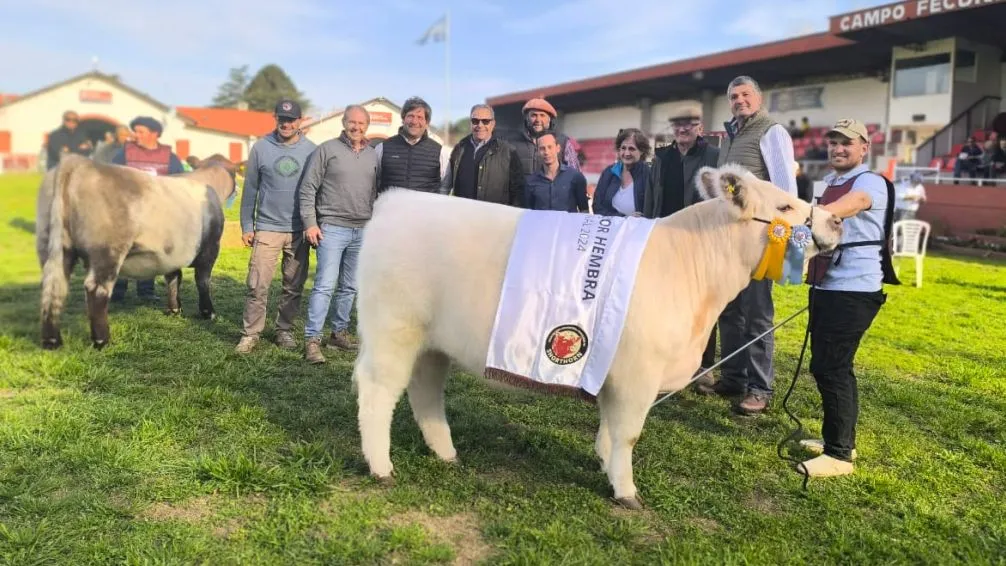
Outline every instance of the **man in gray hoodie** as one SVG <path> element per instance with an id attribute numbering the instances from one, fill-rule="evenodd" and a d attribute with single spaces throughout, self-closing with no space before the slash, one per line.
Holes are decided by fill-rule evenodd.
<path id="1" fill-rule="evenodd" d="M 305 358 L 311 363 L 325 363 L 321 349 L 321 334 L 335 293 L 335 309 L 331 319 L 332 332 L 328 346 L 343 350 L 356 350 L 357 344 L 347 331 L 356 291 L 356 270 L 364 224 L 370 219 L 378 187 L 379 162 L 375 149 L 369 145 L 366 134 L 370 121 L 369 113 L 361 105 L 349 105 L 342 116 L 343 131 L 340 136 L 320 144 L 310 158 L 300 189 L 300 212 L 308 242 L 317 249 L 317 267 L 312 291 L 309 299 L 307 321 L 305 328 Z"/>
<path id="2" fill-rule="evenodd" d="M 243 335 L 236 348 L 237 353 L 248 353 L 254 348 L 265 325 L 268 294 L 278 258 L 282 255 L 283 284 L 276 321 L 276 344 L 285 349 L 296 349 L 297 345 L 291 332 L 293 321 L 300 308 L 302 294 L 309 268 L 309 247 L 303 233 L 297 190 L 309 157 L 316 146 L 299 131 L 302 115 L 299 104 L 291 100 L 280 100 L 275 107 L 276 130 L 253 144 L 249 155 L 243 189 L 240 213 L 244 245 L 252 247 L 247 280 L 248 289 L 243 318 Z"/>

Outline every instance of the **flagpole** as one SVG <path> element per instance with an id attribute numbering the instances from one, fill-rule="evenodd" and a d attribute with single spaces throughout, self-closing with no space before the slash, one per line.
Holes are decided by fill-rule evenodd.
<path id="1" fill-rule="evenodd" d="M 450 41 L 451 37 L 450 18 L 450 10 L 448 7 L 445 17 L 445 73 L 447 94 L 446 103 L 446 110 L 445 114 L 447 119 L 447 125 L 445 133 L 445 146 L 450 146 L 451 108 L 451 93 L 450 70 Z"/>

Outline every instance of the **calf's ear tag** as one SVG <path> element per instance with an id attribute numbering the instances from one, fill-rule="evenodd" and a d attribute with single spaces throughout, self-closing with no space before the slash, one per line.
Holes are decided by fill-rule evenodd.
<path id="1" fill-rule="evenodd" d="M 735 193 L 736 189 L 735 185 L 732 183 L 728 183 L 725 187 L 726 191 L 731 195 Z"/>

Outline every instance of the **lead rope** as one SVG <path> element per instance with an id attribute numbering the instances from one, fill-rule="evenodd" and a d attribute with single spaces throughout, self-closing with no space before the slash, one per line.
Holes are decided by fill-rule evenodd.
<path id="1" fill-rule="evenodd" d="M 796 423 L 797 427 L 777 444 L 777 453 L 781 459 L 792 462 L 798 465 L 801 461 L 783 454 L 782 449 L 785 444 L 798 436 L 804 429 L 801 421 L 789 410 L 788 401 L 795 387 L 796 382 L 800 373 L 810 334 L 811 322 L 809 318 L 796 369 L 789 387 L 782 404 L 784 410 L 789 418 Z M 800 309 L 779 323 L 721 359 L 716 363 L 691 378 L 687 384 L 677 391 L 683 390 L 693 383 L 763 338 L 786 324 L 804 312 L 809 311 L 813 300 L 813 287 L 812 285 L 808 306 Z M 651 404 L 650 409 L 663 402 L 678 392 L 674 391 L 666 394 Z M 802 486 L 805 491 L 809 481 L 809 474 L 805 468 L 801 472 L 804 477 Z M 802 469 L 797 465 L 797 472 Z"/>

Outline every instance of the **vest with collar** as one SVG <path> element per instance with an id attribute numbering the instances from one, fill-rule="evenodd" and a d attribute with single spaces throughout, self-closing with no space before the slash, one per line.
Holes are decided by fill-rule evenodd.
<path id="1" fill-rule="evenodd" d="M 440 164 L 441 144 L 430 138 L 427 133 L 414 145 L 408 143 L 401 133 L 386 139 L 382 144 L 380 189 L 384 190 L 390 187 L 401 187 L 428 192 L 438 191 L 440 184 Z"/>
<path id="2" fill-rule="evenodd" d="M 717 166 L 722 166 L 727 163 L 737 163 L 747 169 L 761 180 L 769 181 L 768 170 L 761 151 L 760 142 L 766 131 L 777 123 L 761 109 L 744 122 L 743 126 L 736 130 L 735 122 L 731 121 L 724 124 L 729 135 L 723 140 L 723 145 L 720 150 Z"/>
<path id="3" fill-rule="evenodd" d="M 160 144 L 154 149 L 147 149 L 142 147 L 135 143 L 126 143 L 124 151 L 126 166 L 142 170 L 157 176 L 169 175 L 170 161 L 172 152 L 170 146 Z"/>
<path id="4" fill-rule="evenodd" d="M 888 178 L 882 177 L 885 181 L 887 186 L 888 205 L 884 215 L 884 240 L 862 241 L 850 242 L 838 245 L 834 251 L 827 253 L 819 253 L 808 262 L 805 282 L 811 285 L 819 285 L 824 281 L 825 275 L 832 265 L 838 265 L 842 259 L 842 250 L 847 248 L 873 245 L 880 246 L 879 258 L 882 272 L 882 283 L 896 285 L 901 284 L 894 270 L 891 253 L 891 232 L 892 232 L 895 191 L 893 184 Z M 843 183 L 827 187 L 818 200 L 818 206 L 827 205 L 840 199 L 851 191 L 857 178 L 861 175 L 877 174 L 869 171 L 865 171 L 850 178 Z"/>

